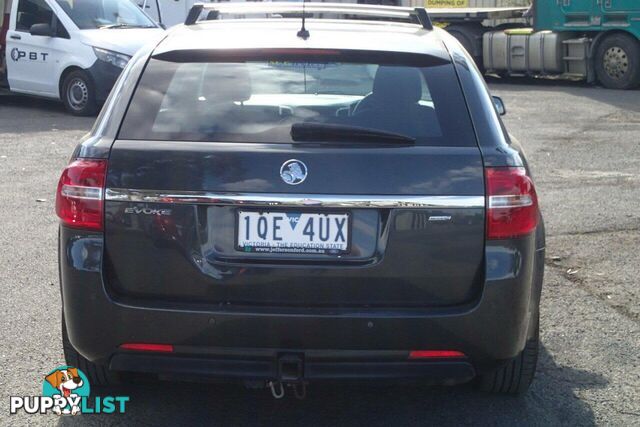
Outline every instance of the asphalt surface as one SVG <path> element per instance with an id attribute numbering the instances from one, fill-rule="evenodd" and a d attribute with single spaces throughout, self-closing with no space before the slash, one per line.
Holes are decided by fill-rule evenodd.
<path id="1" fill-rule="evenodd" d="M 79 138 L 91 127 L 93 119 L 71 117 L 55 102 L 0 95 L 0 329 L 1 333 L 0 416 L 1 425 L 98 425 L 109 424 L 134 425 L 416 425 L 439 424 L 540 425 L 640 425 L 640 137 L 640 91 L 620 92 L 563 82 L 516 80 L 490 83 L 493 93 L 502 96 L 507 106 L 506 126 L 525 145 L 535 176 L 548 231 L 547 267 L 541 314 L 542 350 L 537 377 L 528 394 L 520 399 L 479 394 L 468 386 L 444 387 L 327 385 L 310 387 L 306 401 L 289 398 L 275 402 L 266 390 L 249 390 L 233 385 L 152 382 L 110 391 L 132 397 L 125 416 L 89 415 L 59 418 L 54 415 L 9 415 L 9 395 L 39 395 L 44 374 L 63 363 L 60 335 L 60 305 L 56 256 L 57 220 L 54 214 L 54 194 L 57 180 Z"/>

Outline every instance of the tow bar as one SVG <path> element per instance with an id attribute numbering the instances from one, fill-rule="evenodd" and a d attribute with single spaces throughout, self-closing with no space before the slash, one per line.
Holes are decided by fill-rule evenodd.
<path id="1" fill-rule="evenodd" d="M 302 356 L 297 354 L 283 354 L 278 358 L 277 365 L 277 380 L 268 382 L 267 384 L 272 394 L 275 399 L 282 399 L 285 395 L 285 387 L 293 389 L 294 396 L 301 401 L 306 398 L 306 381 L 304 381 L 304 361 Z"/>

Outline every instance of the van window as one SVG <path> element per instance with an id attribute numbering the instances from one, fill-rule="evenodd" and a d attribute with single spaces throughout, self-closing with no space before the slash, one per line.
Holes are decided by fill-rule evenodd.
<path id="1" fill-rule="evenodd" d="M 52 24 L 53 13 L 51 8 L 46 3 L 44 0 L 20 0 L 18 4 L 18 12 L 16 24 L 16 31 L 28 32 L 33 24 Z"/>
<path id="2" fill-rule="evenodd" d="M 136 5 L 129 0 L 57 0 L 57 3 L 76 25 L 80 29 L 113 28 L 151 28 L 156 26 Z"/>
<path id="3" fill-rule="evenodd" d="M 68 32 L 60 20 L 56 16 L 55 21 L 55 37 L 61 38 L 70 39 L 70 36 Z"/>
<path id="4" fill-rule="evenodd" d="M 147 65 L 126 116 L 119 137 L 125 139 L 148 139 L 153 140 L 292 143 L 291 130 L 295 124 L 321 124 L 354 127 L 389 132 L 409 137 L 419 145 L 445 145 L 468 146 L 476 143 L 462 93 L 450 63 L 426 66 L 378 63 L 365 61 L 350 62 L 348 56 L 342 55 L 337 61 L 326 58 L 301 58 L 294 61 L 277 58 L 222 62 L 175 62 L 153 59 Z"/>

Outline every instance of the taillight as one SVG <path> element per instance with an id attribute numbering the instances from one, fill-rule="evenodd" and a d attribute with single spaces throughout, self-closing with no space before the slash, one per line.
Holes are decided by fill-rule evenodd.
<path id="1" fill-rule="evenodd" d="M 59 181 L 56 196 L 56 212 L 64 225 L 76 228 L 102 231 L 103 227 L 103 197 L 107 167 L 107 160 L 85 159 L 78 159 L 71 162 L 64 170 Z"/>
<path id="2" fill-rule="evenodd" d="M 538 202 L 534 186 L 531 178 L 527 176 L 525 169 L 521 167 L 505 167 L 503 168 L 489 168 L 485 170 L 486 175 L 487 207 L 487 239 L 504 239 L 522 236 L 530 233 L 536 228 L 538 221 Z"/>
<path id="3" fill-rule="evenodd" d="M 453 350 L 414 350 L 409 352 L 409 359 L 430 359 L 453 358 L 464 358 L 467 356 L 465 354 L 459 351 Z"/>
<path id="4" fill-rule="evenodd" d="M 140 343 L 125 343 L 120 345 L 120 348 L 125 350 L 140 351 L 163 352 L 174 352 L 174 347 L 170 344 L 162 344 Z"/>

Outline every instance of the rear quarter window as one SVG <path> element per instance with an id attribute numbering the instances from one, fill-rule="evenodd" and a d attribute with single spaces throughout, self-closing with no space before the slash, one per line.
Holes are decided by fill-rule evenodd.
<path id="1" fill-rule="evenodd" d="M 261 143 L 294 143 L 290 128 L 297 123 L 315 123 L 358 127 L 404 135 L 413 138 L 418 145 L 450 146 L 472 146 L 477 144 L 464 99 L 452 63 L 415 55 L 403 55 L 399 58 L 381 54 L 358 54 L 332 51 L 328 53 L 308 55 L 267 54 L 263 52 L 256 54 L 221 56 L 194 55 L 195 61 L 187 55 L 152 58 L 146 66 L 121 127 L 119 138 L 133 140 L 153 140 Z"/>

